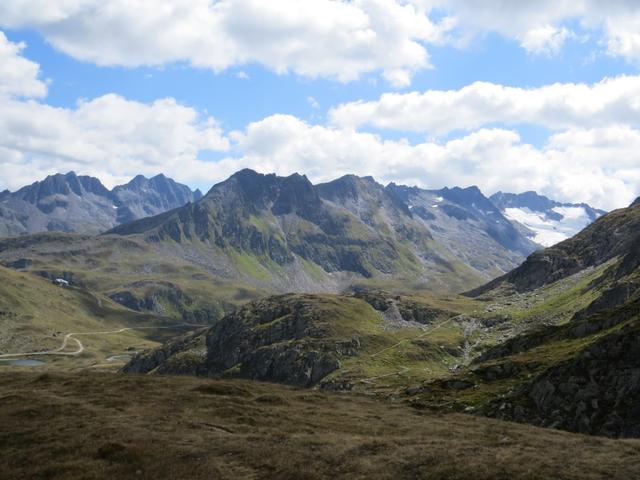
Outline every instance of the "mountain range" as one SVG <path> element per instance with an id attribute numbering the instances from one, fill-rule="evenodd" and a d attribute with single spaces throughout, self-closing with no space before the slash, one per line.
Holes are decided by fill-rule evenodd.
<path id="1" fill-rule="evenodd" d="M 395 289 L 401 283 L 404 289 L 456 292 L 472 289 L 511 270 L 541 246 L 529 239 L 530 230 L 509 218 L 476 187 L 429 190 L 392 184 L 385 187 L 372 178 L 348 175 L 327 183 L 313 185 L 304 175 L 294 174 L 287 177 L 262 174 L 246 169 L 213 186 L 205 196 L 160 174 L 150 179 L 140 176 L 109 191 L 95 178 L 73 174 L 54 175 L 14 192 L 0 194 L 0 232 L 12 235 L 51 231 L 76 233 L 66 237 L 26 237 L 24 241 L 7 239 L 0 248 L 0 258 L 5 266 L 26 265 L 46 276 L 65 275 L 75 281 L 105 285 L 104 293 L 132 308 L 155 311 L 164 308 L 177 309 L 189 318 L 211 312 L 211 304 L 199 305 L 206 296 L 218 303 L 214 311 L 223 312 L 236 303 L 234 292 L 245 289 L 274 293 L 295 292 L 338 292 L 363 284 Z M 195 268 L 205 277 L 230 285 L 219 293 L 204 295 L 200 287 L 194 297 L 185 293 L 194 283 L 180 274 L 161 279 L 156 270 L 170 258 L 173 269 Z M 134 244 L 123 239 L 130 239 L 147 253 L 139 255 L 136 280 L 115 282 L 110 270 L 131 271 L 130 250 Z M 127 262 L 122 268 L 104 262 L 95 253 L 107 249 L 112 263 Z"/>
<path id="2" fill-rule="evenodd" d="M 362 279 L 380 281 L 402 278 L 414 286 L 437 289 L 445 286 L 459 288 L 491 278 L 514 267 L 538 247 L 519 232 L 477 188 L 430 191 L 392 185 L 384 187 L 371 178 L 348 175 L 327 183 L 314 185 L 304 176 L 297 174 L 286 177 L 260 174 L 251 170 L 242 170 L 212 188 L 201 200 L 159 215 L 118 226 L 106 233 L 138 238 L 163 248 L 171 248 L 174 254 L 198 262 L 222 277 L 231 278 L 258 286 L 270 285 L 280 291 L 337 291 Z"/>
<path id="3" fill-rule="evenodd" d="M 173 209 L 201 198 L 202 194 L 172 180 L 161 174 L 149 179 L 141 175 L 137 176 L 128 183 L 109 190 L 96 178 L 87 176 L 79 176 L 72 172 L 65 174 L 56 174 L 22 188 L 15 192 L 3 191 L 0 195 L 0 236 L 22 235 L 48 231 L 99 233 L 120 224 Z"/>

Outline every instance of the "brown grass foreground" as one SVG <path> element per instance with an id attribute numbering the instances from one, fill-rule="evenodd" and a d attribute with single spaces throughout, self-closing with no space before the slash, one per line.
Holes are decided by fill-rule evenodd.
<path id="1" fill-rule="evenodd" d="M 71 373 L 37 373 L 15 369 L 0 372 L 0 479 L 104 479 L 138 478 L 143 479 L 233 479 L 237 478 L 300 479 L 342 478 L 515 479 L 618 479 L 640 478 L 640 440 L 616 441 L 524 426 L 471 416 L 421 414 L 401 404 L 392 404 L 351 396 L 336 396 L 261 383 L 89 372 Z"/>

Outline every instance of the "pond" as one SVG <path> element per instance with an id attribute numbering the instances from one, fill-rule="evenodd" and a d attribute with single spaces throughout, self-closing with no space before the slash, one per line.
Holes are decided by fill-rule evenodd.
<path id="1" fill-rule="evenodd" d="M 0 366 L 22 366 L 33 367 L 45 365 L 46 363 L 45 361 L 33 359 L 11 359 L 9 360 L 0 360 Z"/>
<path id="2" fill-rule="evenodd" d="M 125 361 L 129 361 L 131 359 L 131 355 L 127 354 L 124 354 L 120 355 L 114 355 L 108 358 L 107 357 L 107 362 Z"/>

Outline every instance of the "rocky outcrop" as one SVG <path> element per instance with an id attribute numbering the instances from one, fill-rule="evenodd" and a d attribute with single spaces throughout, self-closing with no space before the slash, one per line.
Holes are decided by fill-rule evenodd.
<path id="1" fill-rule="evenodd" d="M 406 322 L 413 322 L 427 325 L 439 320 L 455 316 L 456 312 L 438 308 L 429 305 L 422 302 L 418 302 L 407 297 L 399 295 L 393 295 L 387 292 L 376 290 L 356 289 L 354 296 L 363 300 L 370 304 L 372 307 L 380 312 L 386 312 L 391 308 L 397 308 L 402 320 Z"/>
<path id="2" fill-rule="evenodd" d="M 227 373 L 240 377 L 278 382 L 307 387 L 313 385 L 340 366 L 339 360 L 342 356 L 355 354 L 359 343 L 356 339 L 351 345 L 329 339 L 329 332 L 314 321 L 319 313 L 313 304 L 303 296 L 285 296 L 266 299 L 250 305 L 226 317 L 212 328 L 207 335 L 208 358 L 207 359 L 208 371 L 210 375 L 221 375 Z"/>
<path id="3" fill-rule="evenodd" d="M 490 416 L 583 433 L 620 437 L 640 437 L 640 330 L 637 322 L 618 332 L 607 335 L 571 359 L 553 367 L 518 389 L 513 395 L 492 401 L 486 412 Z"/>
<path id="4" fill-rule="evenodd" d="M 304 387 L 312 387 L 341 366 L 341 359 L 357 355 L 360 349 L 360 340 L 356 338 L 346 339 L 333 337 L 328 326 L 334 314 L 331 309 L 326 309 L 318 298 L 310 295 L 286 295 L 271 297 L 251 303 L 222 319 L 204 333 L 172 342 L 160 348 L 137 356 L 123 369 L 127 372 L 207 375 L 213 377 L 235 377 L 274 382 Z M 204 343 L 204 353 L 200 354 L 198 341 Z"/>
<path id="5" fill-rule="evenodd" d="M 185 375 L 202 375 L 206 373 L 206 355 L 205 330 L 191 332 L 168 343 L 157 349 L 140 353 L 134 356 L 121 370 L 125 373 L 148 373 L 152 372 L 160 374 Z"/>

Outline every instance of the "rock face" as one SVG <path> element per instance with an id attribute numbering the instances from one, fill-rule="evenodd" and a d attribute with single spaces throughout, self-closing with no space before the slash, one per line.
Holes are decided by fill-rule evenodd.
<path id="1" fill-rule="evenodd" d="M 571 358 L 553 366 L 520 387 L 510 396 L 492 401 L 486 413 L 495 417 L 531 423 L 541 426 L 565 429 L 576 432 L 617 437 L 640 437 L 640 321 L 638 317 L 640 307 L 636 302 L 634 319 L 619 331 L 607 334 Z"/>
<path id="2" fill-rule="evenodd" d="M 514 222 L 522 224 L 532 240 L 546 247 L 551 246 L 573 236 L 607 212 L 596 209 L 584 203 L 577 204 L 557 202 L 531 191 L 520 194 L 516 194 L 499 192 L 491 196 L 490 200 L 499 208 L 504 215 Z"/>
<path id="3" fill-rule="evenodd" d="M 0 194 L 0 236 L 9 236 L 51 231 L 88 233 L 92 234 L 102 232 L 121 223 L 156 214 L 181 206 L 189 202 L 197 200 L 198 194 L 162 175 L 147 179 L 140 175 L 125 185 L 116 187 L 110 192 L 97 178 L 76 175 L 73 171 L 66 174 L 57 174 L 23 188 L 14 193 L 6 191 Z"/>
<path id="4" fill-rule="evenodd" d="M 502 214 L 477 187 L 461 188 L 446 188 L 439 190 L 425 190 L 414 187 L 401 186 L 391 183 L 385 189 L 404 202 L 415 217 L 421 220 L 430 230 L 437 241 L 443 244 L 459 258 L 467 263 L 483 277 L 488 278 L 512 268 L 521 262 L 523 258 L 540 247 L 531 241 Z"/>
<path id="5" fill-rule="evenodd" d="M 252 303 L 228 315 L 196 338 L 191 337 L 170 343 L 159 349 L 137 356 L 123 370 L 127 372 L 147 373 L 154 371 L 159 373 L 180 374 L 186 373 L 216 377 L 223 376 L 244 378 L 282 383 L 304 387 L 313 386 L 339 367 L 341 359 L 358 354 L 360 343 L 357 338 L 348 339 L 334 338 L 330 327 L 332 311 L 322 308 L 314 296 L 298 295 L 273 296 Z M 198 350 L 203 338 L 207 352 L 201 355 Z"/>

